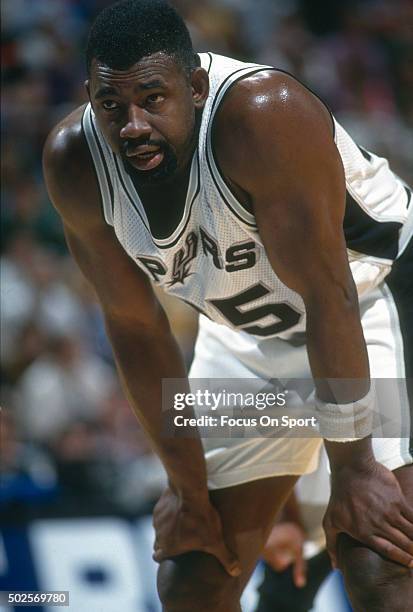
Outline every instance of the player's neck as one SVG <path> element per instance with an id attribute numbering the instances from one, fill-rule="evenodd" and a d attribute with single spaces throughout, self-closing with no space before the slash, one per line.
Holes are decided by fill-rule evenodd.
<path id="1" fill-rule="evenodd" d="M 142 182 L 138 174 L 131 167 L 127 170 L 138 193 L 141 200 L 161 200 L 165 198 L 169 200 L 173 199 L 179 194 L 186 194 L 188 186 L 190 173 L 192 156 L 181 168 L 177 169 L 173 176 L 168 179 L 156 182 Z"/>

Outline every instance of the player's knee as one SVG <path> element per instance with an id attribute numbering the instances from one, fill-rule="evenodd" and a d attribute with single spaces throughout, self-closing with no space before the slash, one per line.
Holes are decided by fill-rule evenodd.
<path id="1" fill-rule="evenodd" d="M 394 612 L 408 612 L 408 603 L 413 596 L 413 573 L 408 568 L 385 559 L 373 551 L 365 547 L 348 536 L 342 534 L 339 539 L 338 548 L 340 569 L 342 570 L 347 591 L 353 606 L 356 612 L 386 612 L 390 609 Z"/>
<path id="2" fill-rule="evenodd" d="M 191 552 L 161 563 L 158 573 L 158 590 L 159 596 L 166 612 L 192 612 L 196 610 L 200 612 L 230 612 L 238 610 L 238 581 L 228 575 L 216 559 L 210 555 L 199 552 Z"/>

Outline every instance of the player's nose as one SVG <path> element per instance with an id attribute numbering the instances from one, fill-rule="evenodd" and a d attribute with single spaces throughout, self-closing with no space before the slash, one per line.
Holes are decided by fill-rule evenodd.
<path id="1" fill-rule="evenodd" d="M 121 138 L 139 138 L 143 136 L 150 136 L 152 129 L 145 116 L 145 110 L 134 104 L 130 104 L 128 111 L 128 123 L 121 129 L 120 134 Z"/>

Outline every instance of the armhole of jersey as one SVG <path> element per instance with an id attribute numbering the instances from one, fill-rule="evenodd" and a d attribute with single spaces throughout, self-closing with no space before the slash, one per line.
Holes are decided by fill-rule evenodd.
<path id="1" fill-rule="evenodd" d="M 199 53 L 197 54 L 199 58 L 201 68 L 202 67 L 209 75 L 212 62 L 213 60 L 212 55 L 209 51 L 204 53 Z"/>
<path id="2" fill-rule="evenodd" d="M 238 69 L 228 76 L 221 84 L 216 94 L 211 111 L 207 132 L 206 143 L 206 157 L 209 169 L 217 189 L 221 196 L 222 200 L 240 222 L 250 230 L 257 231 L 257 226 L 254 215 L 244 207 L 234 195 L 224 178 L 215 159 L 213 152 L 212 141 L 212 130 L 214 118 L 228 90 L 237 82 L 242 79 L 264 70 L 268 70 L 270 66 L 254 65 L 250 65 L 247 67 Z"/>
<path id="3" fill-rule="evenodd" d="M 107 162 L 92 118 L 90 104 L 88 104 L 85 109 L 82 119 L 82 126 L 94 164 L 95 169 L 100 189 L 103 214 L 105 220 L 108 225 L 114 226 L 113 213 L 113 189 Z"/>
<path id="4" fill-rule="evenodd" d="M 207 135 L 206 155 L 209 168 L 217 188 L 223 200 L 237 218 L 251 230 L 257 231 L 257 226 L 254 215 L 245 208 L 234 195 L 224 178 L 214 157 L 212 143 L 212 129 L 214 118 L 223 100 L 225 95 L 236 82 L 246 77 L 261 71 L 268 70 L 284 73 L 296 80 L 320 101 L 329 114 L 332 127 L 332 136 L 335 141 L 336 137 L 336 129 L 334 117 L 331 111 L 325 102 L 312 90 L 289 72 L 271 66 L 259 65 L 251 65 L 247 68 L 238 70 L 231 74 L 221 85 L 216 95 L 210 117 Z"/>
<path id="5" fill-rule="evenodd" d="M 406 220 L 401 230 L 399 240 L 399 247 L 397 257 L 400 257 L 406 250 L 409 244 L 413 249 L 413 208 L 412 206 L 409 212 Z M 411 201 L 412 195 L 412 191 L 406 186 L 405 186 L 407 197 L 407 209 Z"/>
<path id="6" fill-rule="evenodd" d="M 388 161 L 356 143 L 344 127 L 334 119 L 336 126 L 336 145 L 343 163 L 346 179 L 346 196 L 343 228 L 347 249 L 380 265 L 390 265 L 404 253 L 413 235 L 413 208 L 409 210 L 412 193 L 409 187 L 389 166 Z M 367 196 L 359 188 L 364 184 L 360 177 L 374 178 L 374 197 L 369 191 L 370 204 L 367 204 Z M 395 193 L 397 188 L 397 195 L 392 205 L 398 202 L 397 210 L 387 209 L 389 194 Z M 385 205 L 384 213 L 376 208 L 376 204 Z"/>

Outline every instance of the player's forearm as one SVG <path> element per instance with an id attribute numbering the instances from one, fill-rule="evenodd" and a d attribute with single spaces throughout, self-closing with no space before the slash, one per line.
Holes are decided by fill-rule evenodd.
<path id="1" fill-rule="evenodd" d="M 323 298 L 307 306 L 307 341 L 308 353 L 312 374 L 315 381 L 318 396 L 322 401 L 336 403 L 345 403 L 356 400 L 362 397 L 368 392 L 370 385 L 369 365 L 367 352 L 360 320 L 360 316 L 356 297 L 344 299 L 341 291 L 338 287 L 336 290 L 323 295 Z M 342 384 L 332 384 L 341 379 Z"/>
<path id="2" fill-rule="evenodd" d="M 114 352 L 116 361 L 125 392 L 138 419 L 148 435 L 167 472 L 170 484 L 185 496 L 203 495 L 207 492 L 205 463 L 201 443 L 195 427 L 190 437 L 180 438 L 168 437 L 164 431 L 162 413 L 162 379 L 167 378 L 182 379 L 182 393 L 189 390 L 186 371 L 179 348 L 171 333 L 165 329 L 160 333 L 141 330 L 134 330 L 115 321 L 106 320 L 107 328 Z M 189 417 L 193 416 L 192 409 L 188 407 L 179 414 Z"/>
<path id="3" fill-rule="evenodd" d="M 361 325 L 356 297 L 344 301 L 338 293 L 336 301 L 331 294 L 323 304 L 308 310 L 307 332 L 308 336 L 308 352 L 310 363 L 316 386 L 317 396 L 322 402 L 333 404 L 346 404 L 356 403 L 368 393 L 370 384 L 368 357 Z M 329 457 L 333 472 L 346 466 L 356 468 L 362 465 L 370 465 L 374 460 L 370 436 L 363 439 L 344 443 L 325 440 L 325 446 Z"/>

